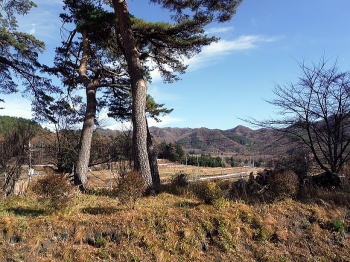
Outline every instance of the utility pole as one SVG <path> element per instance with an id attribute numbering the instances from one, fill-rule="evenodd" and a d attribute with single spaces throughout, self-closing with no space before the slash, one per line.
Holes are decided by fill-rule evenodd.
<path id="1" fill-rule="evenodd" d="M 113 170 L 112 172 L 112 166 L 111 157 L 109 154 L 109 164 L 110 178 L 110 188 L 112 191 L 112 184 L 113 178 L 112 174 Z"/>
<path id="2" fill-rule="evenodd" d="M 199 165 L 198 154 L 197 156 L 197 165 L 198 175 L 199 173 Z"/>

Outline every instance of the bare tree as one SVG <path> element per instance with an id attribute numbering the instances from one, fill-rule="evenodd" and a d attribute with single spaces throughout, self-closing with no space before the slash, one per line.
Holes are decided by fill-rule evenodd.
<path id="1" fill-rule="evenodd" d="M 28 120 L 19 119 L 17 123 L 13 127 L 5 132 L 4 137 L 0 143 L 0 173 L 3 178 L 2 188 L 5 195 L 6 196 L 13 194 L 16 182 L 18 181 L 21 175 L 22 167 L 26 162 L 27 158 L 27 149 L 28 144 L 38 131 L 39 129 L 38 125 Z"/>
<path id="2" fill-rule="evenodd" d="M 280 109 L 280 112 L 283 117 L 279 120 L 273 120 L 260 122 L 252 121 L 257 125 L 275 129 L 293 136 L 297 138 L 309 148 L 316 162 L 326 173 L 331 182 L 339 181 L 338 175 L 342 167 L 350 158 L 350 132 L 349 128 L 350 122 L 350 72 L 340 72 L 336 64 L 329 66 L 325 60 L 322 61 L 309 67 L 304 64 L 301 65 L 302 74 L 298 82 L 283 86 L 277 86 L 274 91 L 276 98 L 268 102 Z"/>

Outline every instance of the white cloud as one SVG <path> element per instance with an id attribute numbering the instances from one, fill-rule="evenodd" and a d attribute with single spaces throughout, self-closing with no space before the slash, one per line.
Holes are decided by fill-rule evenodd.
<path id="1" fill-rule="evenodd" d="M 277 40 L 277 38 L 271 37 L 266 37 L 258 35 L 244 35 L 232 40 L 221 40 L 208 46 L 204 47 L 201 53 L 187 60 L 186 62 L 189 66 L 189 70 L 194 70 L 202 67 L 207 65 L 210 60 L 212 65 L 214 59 L 215 60 L 219 59 L 224 56 L 229 55 L 235 52 L 247 50 L 256 48 L 258 43 L 268 42 L 272 42 Z"/>
<path id="2" fill-rule="evenodd" d="M 34 35 L 36 32 L 36 24 L 31 24 L 32 28 L 28 31 L 29 34 Z"/>
<path id="3" fill-rule="evenodd" d="M 60 40 L 60 36 L 61 22 L 59 18 L 59 14 L 62 10 L 63 1 L 53 0 L 48 1 L 46 0 L 35 1 L 38 6 L 32 9 L 27 15 L 22 16 L 18 16 L 19 31 L 29 32 L 27 33 L 34 35 L 41 40 L 45 42 L 50 41 L 55 41 Z"/>
<path id="4" fill-rule="evenodd" d="M 229 26 L 225 27 L 214 27 L 208 28 L 205 32 L 208 34 L 220 34 L 233 31 L 234 29 L 234 27 L 232 26 Z"/>
<path id="5" fill-rule="evenodd" d="M 153 119 L 149 118 L 148 119 L 148 123 L 150 127 L 152 126 L 161 127 L 165 127 L 175 123 L 183 122 L 185 120 L 167 115 L 166 116 L 160 117 L 161 122 L 158 122 Z M 129 121 L 125 122 L 116 122 L 116 123 L 104 126 L 103 127 L 103 128 L 113 130 L 130 130 L 132 127 L 132 123 Z"/>
<path id="6" fill-rule="evenodd" d="M 131 126 L 132 128 L 131 122 L 117 122 L 115 123 L 110 125 L 104 126 L 101 127 L 105 129 L 115 130 L 126 131 L 131 129 Z"/>
<path id="7" fill-rule="evenodd" d="M 165 85 L 160 87 L 156 85 L 150 85 L 149 87 L 149 91 L 148 93 L 157 101 L 164 101 L 162 102 L 178 100 L 181 98 L 177 95 L 169 92 L 169 86 L 165 86 Z"/>
<path id="8" fill-rule="evenodd" d="M 183 122 L 184 120 L 179 118 L 170 116 L 171 115 L 165 115 L 167 116 L 160 117 L 161 122 L 158 122 L 153 119 L 148 119 L 148 122 L 149 126 L 153 126 L 162 127 L 168 126 L 175 123 Z"/>
<path id="9" fill-rule="evenodd" d="M 184 59 L 185 64 L 189 65 L 188 71 L 196 70 L 205 66 L 213 65 L 215 61 L 219 60 L 224 56 L 230 55 L 235 52 L 239 52 L 252 49 L 257 48 L 259 43 L 267 43 L 277 41 L 280 37 L 267 37 L 259 35 L 243 35 L 235 39 L 229 40 L 223 39 L 204 47 L 200 53 L 189 59 Z M 161 81 L 161 76 L 158 70 L 153 70 L 151 73 L 152 78 L 154 83 Z M 230 28 L 221 28 L 222 32 Z M 220 28 L 212 28 L 212 30 L 220 30 Z"/>

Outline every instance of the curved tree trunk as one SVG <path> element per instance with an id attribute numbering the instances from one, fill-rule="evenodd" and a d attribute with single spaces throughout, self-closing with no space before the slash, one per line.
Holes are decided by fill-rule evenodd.
<path id="1" fill-rule="evenodd" d="M 80 139 L 79 148 L 78 158 L 76 166 L 75 174 L 75 178 L 74 180 L 75 184 L 79 186 L 82 191 L 84 191 L 87 179 L 88 165 L 89 167 L 91 148 L 92 138 L 93 134 L 96 115 L 96 85 L 97 80 L 94 80 L 86 90 L 87 101 L 85 117 Z"/>
<path id="2" fill-rule="evenodd" d="M 146 192 L 153 190 L 153 185 L 147 147 L 147 126 L 145 113 L 147 90 L 147 86 L 143 76 L 143 72 L 131 26 L 131 22 L 127 4 L 125 0 L 113 0 L 113 4 L 116 16 L 116 29 L 119 34 L 119 38 L 128 66 L 128 71 L 131 79 L 132 97 L 132 112 L 133 134 L 133 144 L 134 166 L 135 169 L 140 172 L 144 180 L 146 188 Z"/>
<path id="3" fill-rule="evenodd" d="M 74 175 L 74 184 L 78 186 L 81 191 L 85 191 L 85 188 L 87 180 L 87 175 L 90 158 L 92 138 L 95 123 L 97 102 L 96 101 L 96 93 L 97 87 L 99 83 L 99 78 L 98 73 L 93 80 L 90 79 L 87 72 L 87 67 L 89 56 L 89 40 L 86 32 L 82 32 L 82 57 L 80 62 L 79 71 L 80 76 L 84 85 L 86 89 L 86 99 L 87 99 L 85 116 L 82 130 L 80 140 L 79 147 L 78 158 Z"/>
<path id="4" fill-rule="evenodd" d="M 150 166 L 152 178 L 152 180 L 155 192 L 157 193 L 159 192 L 160 182 L 160 178 L 157 160 L 157 152 L 153 142 L 153 138 L 149 130 L 149 127 L 147 122 L 147 143 L 149 159 Z"/>

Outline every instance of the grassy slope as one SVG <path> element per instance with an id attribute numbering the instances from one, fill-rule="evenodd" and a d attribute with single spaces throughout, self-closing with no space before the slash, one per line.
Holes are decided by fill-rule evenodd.
<path id="1" fill-rule="evenodd" d="M 319 205 L 302 203 L 291 200 L 285 200 L 271 204 L 248 205 L 237 202 L 225 202 L 219 206 L 205 205 L 193 198 L 185 198 L 164 193 L 154 197 L 140 199 L 135 210 L 129 210 L 119 204 L 116 199 L 101 196 L 85 195 L 77 195 L 67 211 L 56 214 L 47 214 L 40 203 L 33 197 L 16 197 L 0 203 L 0 261 L 82 261 L 86 262 L 93 261 L 350 261 L 350 239 L 343 233 L 336 232 L 332 223 L 336 218 L 345 219 L 346 227 L 350 226 L 349 209 L 342 207 L 336 207 L 321 201 Z"/>

